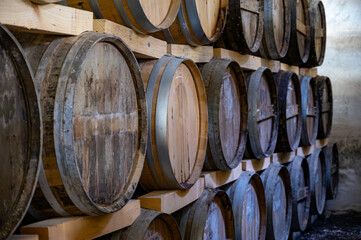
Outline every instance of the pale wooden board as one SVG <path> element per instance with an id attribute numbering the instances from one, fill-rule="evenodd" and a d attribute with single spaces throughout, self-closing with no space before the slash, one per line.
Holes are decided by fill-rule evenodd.
<path id="1" fill-rule="evenodd" d="M 91 216 L 69 217 L 51 219 L 28 225 L 21 228 L 21 234 L 38 234 L 40 240 L 60 240 L 68 239 L 66 240 L 93 239 L 130 226 L 140 214 L 140 200 L 130 200 L 127 205 L 117 212 L 115 213 L 102 216 Z"/>
<path id="2" fill-rule="evenodd" d="M 238 164 L 240 165 L 234 169 L 225 171 L 206 171 L 202 173 L 201 177 L 204 178 L 205 182 L 205 187 L 212 188 L 216 188 L 232 182 L 237 180 L 241 174 L 243 170 L 242 168 L 242 164 Z"/>
<path id="3" fill-rule="evenodd" d="M 296 152 L 288 152 L 286 153 L 276 153 L 272 155 L 272 163 L 284 164 L 293 161 L 295 156 L 296 156 Z"/>
<path id="4" fill-rule="evenodd" d="M 168 44 L 167 50 L 168 54 L 171 54 L 175 56 L 181 57 L 188 58 L 192 60 L 197 63 L 205 63 L 210 61 L 213 57 L 213 47 L 211 46 L 204 46 L 194 47 L 187 45 L 172 44 Z"/>
<path id="5" fill-rule="evenodd" d="M 164 41 L 155 38 L 148 35 L 144 35 L 138 34 L 133 30 L 108 20 L 102 19 L 94 20 L 94 31 L 103 32 L 113 34 L 119 36 L 130 48 L 135 54 L 139 58 L 153 58 L 157 59 L 167 54 L 167 43 Z"/>
<path id="6" fill-rule="evenodd" d="M 322 148 L 327 146 L 329 141 L 329 139 L 327 138 L 323 139 L 316 140 L 315 145 L 316 148 Z"/>
<path id="7" fill-rule="evenodd" d="M 303 157 L 311 155 L 315 149 L 320 148 L 322 148 L 328 145 L 329 139 L 327 138 L 324 139 L 316 140 L 315 144 L 311 146 L 305 147 L 300 147 L 296 150 L 296 154 L 299 156 L 303 156 Z"/>
<path id="8" fill-rule="evenodd" d="M 191 203 L 199 198 L 203 192 L 204 188 L 204 179 L 200 177 L 191 189 L 185 190 L 180 190 L 154 191 L 138 198 L 141 204 L 141 207 L 166 213 L 171 214 Z"/>
<path id="9" fill-rule="evenodd" d="M 94 13 L 65 6 L 53 4 L 39 5 L 33 4 L 28 0 L 0 0 L 0 22 L 10 28 L 38 33 L 69 35 L 77 35 L 85 31 L 93 31 L 93 14 Z"/>
<path id="10" fill-rule="evenodd" d="M 267 157 L 269 158 L 260 159 L 244 160 L 242 160 L 242 162 L 243 170 L 246 171 L 254 172 L 258 172 L 264 170 L 268 168 L 272 161 L 271 157 Z"/>
<path id="11" fill-rule="evenodd" d="M 316 68 L 301 68 L 299 69 L 300 75 L 306 76 L 315 77 L 318 75 L 318 69 Z"/>
<path id="12" fill-rule="evenodd" d="M 37 235 L 15 235 L 15 234 L 11 236 L 6 240 L 39 240 L 39 236 Z"/>
<path id="13" fill-rule="evenodd" d="M 297 66 L 291 66 L 287 64 L 281 63 L 280 65 L 281 70 L 286 71 L 288 71 L 296 73 L 297 75 L 301 72 L 299 72 L 299 67 Z"/>

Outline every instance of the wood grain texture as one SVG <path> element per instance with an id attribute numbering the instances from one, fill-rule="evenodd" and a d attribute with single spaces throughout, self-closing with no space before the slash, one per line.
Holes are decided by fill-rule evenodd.
<path id="1" fill-rule="evenodd" d="M 335 199 L 337 196 L 338 191 L 339 175 L 339 159 L 337 143 L 330 143 L 323 149 L 325 157 L 326 179 L 327 189 L 326 194 L 326 198 L 329 199 Z"/>
<path id="2" fill-rule="evenodd" d="M 203 171 L 201 177 L 204 178 L 205 183 L 205 187 L 210 188 L 217 188 L 237 180 L 243 171 L 242 169 L 243 165 L 239 164 L 236 168 L 230 170 L 220 171 L 222 170 L 216 171 Z"/>
<path id="3" fill-rule="evenodd" d="M 328 77 L 322 76 L 317 76 L 316 79 L 317 88 L 319 100 L 319 110 L 320 108 L 319 115 L 319 122 L 317 139 L 321 139 L 329 137 L 331 133 L 332 128 L 333 116 L 333 94 L 331 81 Z"/>
<path id="4" fill-rule="evenodd" d="M 167 53 L 176 56 L 181 57 L 188 58 L 192 60 L 197 63 L 206 63 L 210 61 L 213 57 L 213 47 L 211 46 L 203 46 L 193 47 L 188 45 L 172 44 L 168 44 L 168 49 Z"/>

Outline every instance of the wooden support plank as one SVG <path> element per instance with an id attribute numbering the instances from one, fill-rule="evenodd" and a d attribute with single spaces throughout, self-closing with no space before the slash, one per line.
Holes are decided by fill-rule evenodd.
<path id="1" fill-rule="evenodd" d="M 306 157 L 312 154 L 315 149 L 315 146 L 313 145 L 305 147 L 300 147 L 298 148 L 296 153 L 298 157 L 299 156 Z"/>
<path id="2" fill-rule="evenodd" d="M 269 158 L 260 159 L 244 160 L 242 160 L 242 167 L 244 171 L 257 172 L 264 170 L 268 168 L 272 161 L 271 162 L 271 157 L 267 157 Z"/>
<path id="3" fill-rule="evenodd" d="M 241 0 L 241 9 L 252 13 L 259 14 L 260 10 L 260 5 L 258 1 L 244 1 L 242 2 Z"/>
<path id="4" fill-rule="evenodd" d="M 83 240 L 96 238 L 124 228 L 130 226 L 140 214 L 140 200 L 131 200 L 122 209 L 115 213 L 102 216 L 91 216 L 69 217 L 51 219 L 28 225 L 21 228 L 21 234 L 38 234 L 40 240 L 59 240 L 57 239 L 77 240 L 81 239 Z"/>
<path id="5" fill-rule="evenodd" d="M 37 235 L 15 235 L 15 234 L 11 236 L 6 240 L 39 240 L 39 236 Z"/>
<path id="6" fill-rule="evenodd" d="M 270 60 L 262 58 L 261 59 L 261 66 L 263 66 L 269 68 L 273 73 L 277 73 L 280 69 L 281 68 L 281 64 L 280 61 L 274 60 Z"/>
<path id="7" fill-rule="evenodd" d="M 65 6 L 52 4 L 40 5 L 33 4 L 28 0 L 0 0 L 0 22 L 10 28 L 11 28 L 23 31 L 28 31 L 38 33 L 69 35 L 77 35 L 85 31 L 89 31 L 93 30 L 93 14 L 90 12 Z"/>
<path id="8" fill-rule="evenodd" d="M 141 203 L 141 207 L 158 211 L 170 214 L 175 212 L 196 200 L 200 197 L 204 190 L 204 179 L 200 177 L 196 183 L 195 183 L 193 187 L 187 190 L 178 190 L 156 191 L 152 192 L 142 196 L 138 198 Z"/>
<path id="9" fill-rule="evenodd" d="M 160 40 L 148 35 L 144 35 L 138 34 L 133 30 L 105 19 L 98 19 L 94 21 L 94 31 L 103 32 L 113 34 L 119 36 L 130 48 L 135 54 L 139 58 L 151 58 L 156 59 L 161 57 L 167 54 L 167 42 Z"/>
<path id="10" fill-rule="evenodd" d="M 234 169 L 225 171 L 206 171 L 202 173 L 201 177 L 204 178 L 205 182 L 205 187 L 212 188 L 217 188 L 224 185 L 232 182 L 237 180 L 241 174 L 243 170 L 242 169 L 242 164 L 238 164 L 240 165 Z"/>
<path id="11" fill-rule="evenodd" d="M 298 31 L 302 34 L 306 36 L 307 32 L 307 28 L 305 24 L 299 20 L 297 18 L 296 23 L 296 27 Z"/>
<path id="12" fill-rule="evenodd" d="M 306 76 L 315 77 L 318 75 L 318 69 L 316 68 L 301 68 L 299 69 L 300 75 Z"/>
<path id="13" fill-rule="evenodd" d="M 271 160 L 272 158 L 272 163 L 284 164 L 293 161 L 295 156 L 296 156 L 296 152 L 288 152 L 286 153 L 276 153 L 272 155 Z"/>
<path id="14" fill-rule="evenodd" d="M 204 46 L 194 47 L 187 45 L 172 44 L 168 44 L 168 48 L 167 50 L 168 54 L 171 54 L 175 56 L 187 58 L 192 59 L 194 62 L 199 63 L 205 63 L 210 61 L 213 57 L 213 47 L 211 46 Z"/>
<path id="15" fill-rule="evenodd" d="M 317 38 L 321 38 L 325 37 L 325 29 L 323 28 L 316 28 L 315 31 L 315 37 Z"/>
<path id="16" fill-rule="evenodd" d="M 295 72 L 298 76 L 300 72 L 299 70 L 299 67 L 297 66 L 291 66 L 287 64 L 281 63 L 281 70 L 286 71 L 294 72 L 294 74 Z"/>
<path id="17" fill-rule="evenodd" d="M 326 139 L 320 139 L 316 140 L 315 144 L 315 148 L 322 148 L 327 146 L 329 141 L 328 138 L 324 138 Z"/>

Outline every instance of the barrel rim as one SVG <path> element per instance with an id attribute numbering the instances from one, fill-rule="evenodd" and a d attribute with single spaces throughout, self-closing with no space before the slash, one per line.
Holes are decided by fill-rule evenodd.
<path id="1" fill-rule="evenodd" d="M 319 115 L 319 122 L 318 133 L 317 138 L 326 138 L 330 136 L 332 130 L 333 116 L 333 95 L 332 84 L 330 78 L 326 76 L 317 76 L 316 78 L 318 95 L 319 97 L 319 110 L 320 108 Z M 327 85 L 329 92 L 328 92 L 330 103 L 330 111 L 328 115 L 328 124 L 327 129 L 324 129 L 323 124 L 323 120 L 322 116 L 323 110 L 323 103 L 322 105 L 323 100 L 323 96 L 324 86 Z"/>

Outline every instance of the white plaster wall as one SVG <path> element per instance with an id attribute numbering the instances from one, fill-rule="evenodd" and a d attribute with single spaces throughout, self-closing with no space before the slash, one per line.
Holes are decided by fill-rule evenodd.
<path id="1" fill-rule="evenodd" d="M 327 209 L 332 210 L 353 210 L 361 212 L 361 0 L 322 0 L 325 6 L 327 22 L 327 44 L 326 55 L 324 63 L 319 69 L 319 75 L 326 75 L 330 77 L 333 85 L 334 103 L 334 122 L 331 136 L 332 140 L 338 142 L 340 158 L 340 172 L 339 193 L 337 199 L 327 202 Z"/>

